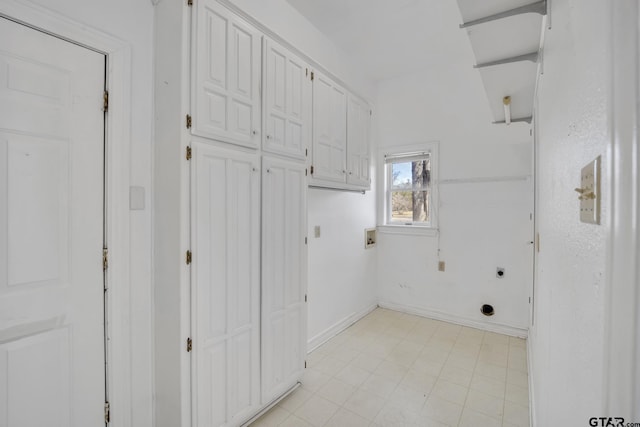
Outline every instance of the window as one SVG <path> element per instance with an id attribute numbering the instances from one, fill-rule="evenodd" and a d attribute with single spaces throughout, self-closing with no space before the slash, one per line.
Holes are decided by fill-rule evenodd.
<path id="1" fill-rule="evenodd" d="M 435 190 L 434 186 L 435 158 L 436 150 L 434 145 L 430 145 L 428 149 L 421 151 L 394 153 L 388 153 L 384 155 L 385 171 L 385 211 L 385 224 L 393 226 L 413 226 L 429 228 L 435 228 L 436 211 L 434 201 L 438 199 L 434 197 Z"/>

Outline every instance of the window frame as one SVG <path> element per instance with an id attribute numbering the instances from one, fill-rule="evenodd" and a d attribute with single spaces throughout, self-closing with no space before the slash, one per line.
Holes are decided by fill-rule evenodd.
<path id="1" fill-rule="evenodd" d="M 439 204 L 438 191 L 438 174 L 439 146 L 438 141 L 420 144 L 381 149 L 379 154 L 381 175 L 381 183 L 380 194 L 385 195 L 381 198 L 381 214 L 382 224 L 378 226 L 380 232 L 384 233 L 436 235 L 438 231 L 438 208 Z M 428 189 L 429 199 L 429 222 L 414 222 L 391 220 L 392 179 L 391 170 L 393 163 L 401 163 L 403 158 L 409 159 L 418 157 L 422 155 L 428 155 L 430 163 L 430 180 Z M 389 157 L 396 158 L 401 161 L 387 162 Z"/>

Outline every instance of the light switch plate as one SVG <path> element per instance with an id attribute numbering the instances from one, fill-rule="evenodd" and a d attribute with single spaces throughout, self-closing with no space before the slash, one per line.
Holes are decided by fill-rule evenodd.
<path id="1" fill-rule="evenodd" d="M 130 210 L 145 210 L 145 188 L 138 186 L 130 186 Z"/>
<path id="2" fill-rule="evenodd" d="M 581 180 L 579 202 L 580 200 L 580 218 L 581 222 L 596 224 L 600 224 L 601 196 L 601 156 L 598 157 L 587 165 L 581 171 Z"/>

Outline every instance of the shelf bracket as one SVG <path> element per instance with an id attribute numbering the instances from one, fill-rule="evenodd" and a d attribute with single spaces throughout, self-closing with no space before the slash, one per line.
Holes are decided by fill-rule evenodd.
<path id="1" fill-rule="evenodd" d="M 492 15 L 466 22 L 460 25 L 460 28 L 466 28 L 477 25 L 522 14 L 531 13 L 537 13 L 541 15 L 546 15 L 547 9 L 546 0 L 541 1 L 509 10 Z"/>
<path id="2" fill-rule="evenodd" d="M 492 61 L 475 65 L 474 66 L 475 69 L 483 68 L 487 67 L 494 66 L 509 64 L 518 62 L 529 61 L 536 63 L 538 62 L 539 55 L 538 51 L 526 54 L 494 61 Z"/>

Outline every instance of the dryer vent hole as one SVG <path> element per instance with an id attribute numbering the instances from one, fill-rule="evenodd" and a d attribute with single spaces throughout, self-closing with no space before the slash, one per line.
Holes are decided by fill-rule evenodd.
<path id="1" fill-rule="evenodd" d="M 493 306 L 488 304 L 484 304 L 481 308 L 481 312 L 486 316 L 490 316 L 494 315 L 494 310 Z"/>

